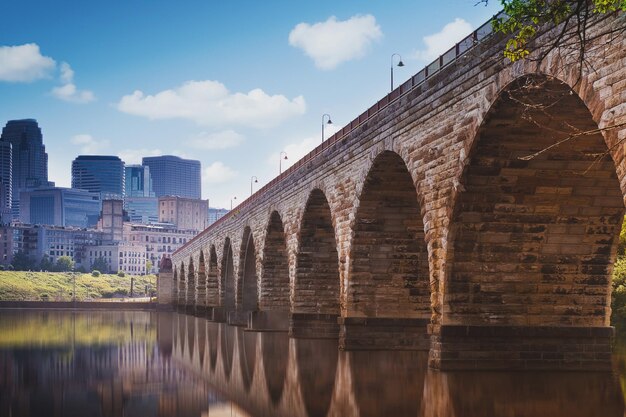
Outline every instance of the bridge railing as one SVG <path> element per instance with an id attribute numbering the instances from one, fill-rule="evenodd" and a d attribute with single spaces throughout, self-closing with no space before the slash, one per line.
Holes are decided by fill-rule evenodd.
<path id="1" fill-rule="evenodd" d="M 298 161 L 238 205 L 203 231 L 174 253 L 175 254 L 189 246 L 200 239 L 212 229 L 234 216 L 259 199 L 264 193 L 314 159 L 326 150 L 341 141 L 357 128 L 372 117 L 380 112 L 399 98 L 420 85 L 446 67 L 454 62 L 460 57 L 464 56 L 468 51 L 493 34 L 492 20 L 505 16 L 504 12 L 500 12 L 470 34 L 406 81 L 377 102 Z"/>

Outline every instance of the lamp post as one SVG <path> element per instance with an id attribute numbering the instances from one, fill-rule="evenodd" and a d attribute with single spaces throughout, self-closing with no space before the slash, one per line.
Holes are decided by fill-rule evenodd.
<path id="1" fill-rule="evenodd" d="M 230 201 L 231 205 L 230 203 L 231 207 L 230 208 L 232 212 L 233 206 L 233 200 L 236 200 L 237 199 L 236 195 L 235 197 L 232 197 Z"/>
<path id="2" fill-rule="evenodd" d="M 282 172 L 282 161 L 283 159 L 286 160 L 288 159 L 287 154 L 285 151 L 281 151 L 280 153 L 279 162 L 279 176 Z M 283 156 L 284 154 L 284 158 Z"/>
<path id="3" fill-rule="evenodd" d="M 253 183 L 258 183 L 258 178 L 256 176 L 252 176 L 250 182 L 250 188 L 251 196 L 253 193 Z"/>
<path id="4" fill-rule="evenodd" d="M 323 144 L 324 138 L 324 125 L 325 125 L 324 121 L 325 117 L 328 117 L 328 122 L 327 120 L 326 124 L 332 124 L 331 116 L 330 115 L 325 113 L 325 114 L 322 115 L 322 127 L 321 131 L 322 135 L 321 137 L 322 141 Z"/>
<path id="5" fill-rule="evenodd" d="M 393 91 L 394 87 L 394 83 L 393 78 L 394 72 L 393 68 L 394 66 L 393 61 L 394 63 L 394 56 L 397 56 L 399 59 L 399 61 L 397 65 L 398 67 L 402 67 L 405 65 L 404 64 L 400 55 L 400 54 L 395 53 L 391 55 L 391 64 L 390 68 L 391 76 L 391 91 Z"/>

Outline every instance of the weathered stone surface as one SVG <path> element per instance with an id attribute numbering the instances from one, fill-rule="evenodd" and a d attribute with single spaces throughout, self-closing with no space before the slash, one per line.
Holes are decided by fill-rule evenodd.
<path id="1" fill-rule="evenodd" d="M 597 32 L 624 25 L 624 13 L 592 23 L 586 57 L 590 64 L 580 68 L 573 55 L 555 48 L 541 61 L 530 59 L 511 64 L 500 58 L 504 40 L 493 36 L 421 83 L 411 87 L 417 78 L 390 94 L 286 172 L 175 253 L 173 296 L 179 303 L 218 306 L 225 310 L 273 310 L 346 317 L 389 318 L 429 318 L 432 336 L 431 366 L 440 365 L 442 326 L 608 327 L 610 314 L 610 276 L 623 214 L 626 182 L 623 141 L 626 137 L 626 38 L 622 35 L 608 41 Z M 557 31 L 543 33 L 537 42 L 548 44 Z M 553 359 L 559 365 L 566 359 Z"/>

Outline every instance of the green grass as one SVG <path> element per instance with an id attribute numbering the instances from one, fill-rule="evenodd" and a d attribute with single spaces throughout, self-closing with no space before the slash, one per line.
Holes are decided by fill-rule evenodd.
<path id="1" fill-rule="evenodd" d="M 73 289 L 73 277 L 72 273 L 52 272 L 42 272 L 0 271 L 0 300 L 42 300 L 46 295 L 50 301 L 58 301 L 71 300 Z M 131 281 L 131 275 L 120 277 L 115 274 L 102 274 L 96 278 L 90 274 L 76 273 L 76 300 L 100 299 L 127 295 L 130 291 Z M 155 291 L 156 288 L 156 276 L 152 275 L 134 276 L 134 292 L 136 296 L 144 294 L 146 284 Z"/>

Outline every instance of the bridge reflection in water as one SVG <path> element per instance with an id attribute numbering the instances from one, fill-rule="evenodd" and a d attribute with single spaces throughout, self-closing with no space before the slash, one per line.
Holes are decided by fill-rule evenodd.
<path id="1" fill-rule="evenodd" d="M 46 416 L 126 416 L 157 417 L 274 416 L 305 417 L 330 416 L 495 417 L 522 416 L 543 417 L 624 416 L 624 401 L 620 383 L 625 377 L 623 356 L 615 355 L 615 373 L 533 372 L 441 372 L 427 369 L 428 352 L 412 351 L 340 351 L 336 339 L 291 339 L 286 332 L 254 332 L 188 315 L 174 313 L 2 311 L 0 315 L 0 416 L 25 417 Z"/>

